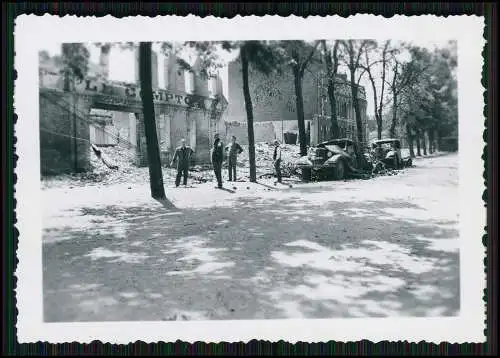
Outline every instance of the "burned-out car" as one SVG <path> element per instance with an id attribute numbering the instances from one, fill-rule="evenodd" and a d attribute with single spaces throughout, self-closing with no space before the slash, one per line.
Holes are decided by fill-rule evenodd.
<path id="1" fill-rule="evenodd" d="M 356 144 L 350 139 L 345 138 L 328 141 L 320 143 L 316 146 L 310 147 L 306 156 L 302 156 L 295 164 L 298 169 L 302 169 L 304 174 L 304 169 L 309 169 L 311 176 L 317 175 L 321 177 L 330 178 L 336 180 L 340 180 L 344 178 L 352 171 L 358 171 L 357 149 Z"/>
<path id="2" fill-rule="evenodd" d="M 402 157 L 401 150 L 401 143 L 399 139 L 388 138 L 390 139 L 385 139 L 377 140 L 373 141 L 371 145 L 371 154 L 373 162 L 381 162 L 387 167 L 393 169 L 398 169 L 413 165 L 412 163 L 411 157 Z"/>

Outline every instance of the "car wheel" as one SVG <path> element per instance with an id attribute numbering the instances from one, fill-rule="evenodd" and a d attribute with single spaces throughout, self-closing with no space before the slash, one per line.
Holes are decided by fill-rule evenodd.
<path id="1" fill-rule="evenodd" d="M 335 166 L 333 172 L 334 170 L 334 176 L 333 174 L 334 180 L 340 180 L 344 179 L 345 173 L 345 166 L 343 161 L 341 159 Z"/>
<path id="2" fill-rule="evenodd" d="M 302 168 L 302 177 L 303 181 L 304 181 L 308 182 L 313 180 L 313 169 L 311 168 Z"/>
<path id="3" fill-rule="evenodd" d="M 396 155 L 394 158 L 393 168 L 396 170 L 399 169 L 399 163 L 398 158 Z"/>

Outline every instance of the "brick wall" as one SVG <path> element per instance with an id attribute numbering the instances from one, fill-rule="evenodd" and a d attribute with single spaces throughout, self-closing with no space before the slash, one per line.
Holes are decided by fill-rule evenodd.
<path id="1" fill-rule="evenodd" d="M 255 142 L 269 142 L 278 139 L 283 143 L 284 141 L 283 134 L 289 132 L 298 133 L 298 127 L 297 120 L 289 120 L 285 121 L 270 121 L 254 122 L 254 134 Z M 224 122 L 226 130 L 222 138 L 225 138 L 226 142 L 230 140 L 232 135 L 235 135 L 240 144 L 248 145 L 248 132 L 247 121 L 241 122 Z M 310 121 L 305 120 L 306 131 Z"/>
<path id="2" fill-rule="evenodd" d="M 250 90 L 254 112 L 254 121 L 280 121 L 297 120 L 295 100 L 294 80 L 291 70 L 284 70 L 281 74 L 272 76 L 267 76 L 251 68 L 249 69 L 249 82 Z M 245 103 L 243 98 L 241 64 L 237 61 L 229 63 L 228 70 L 228 100 L 229 104 L 225 114 L 227 121 L 246 121 Z M 303 81 L 304 116 L 306 120 L 311 119 L 316 110 L 317 104 L 315 78 L 310 72 L 306 71 Z"/>
<path id="3" fill-rule="evenodd" d="M 230 141 L 232 136 L 236 136 L 238 143 L 244 145 L 248 145 L 248 127 L 246 122 L 225 122 L 226 130 L 225 135 L 221 137 L 225 139 L 226 143 Z M 274 127 L 272 122 L 255 122 L 254 125 L 254 134 L 255 142 L 268 142 L 273 141 L 276 137 Z"/>
<path id="4" fill-rule="evenodd" d="M 294 83 L 292 71 L 285 69 L 282 73 L 268 76 L 249 68 L 249 83 L 252 99 L 254 119 L 255 123 L 269 121 L 277 124 L 282 122 L 287 123 L 297 122 Z M 241 65 L 239 61 L 232 61 L 228 67 L 228 98 L 229 104 L 223 118 L 227 122 L 246 122 L 245 102 L 243 97 Z M 304 117 L 306 121 L 311 120 L 321 112 L 321 105 L 318 99 L 319 91 L 317 77 L 321 78 L 324 69 L 322 64 L 315 64 L 310 66 L 304 75 L 303 82 Z M 345 119 L 348 128 L 353 124 L 356 130 L 354 114 L 350 92 L 350 87 L 345 76 L 339 75 L 337 82 L 337 106 L 339 118 Z M 366 127 L 366 100 L 361 100 L 360 105 L 363 127 Z M 330 114 L 330 106 L 325 96 L 322 105 L 325 116 Z M 281 137 L 281 128 L 275 124 L 275 133 L 277 138 Z M 323 95 L 326 96 L 326 87 L 323 87 Z M 366 129 L 363 130 L 366 138 Z"/>

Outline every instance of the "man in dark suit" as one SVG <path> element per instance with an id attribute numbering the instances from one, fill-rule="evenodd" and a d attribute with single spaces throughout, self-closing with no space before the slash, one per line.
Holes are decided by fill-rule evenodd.
<path id="1" fill-rule="evenodd" d="M 281 159 L 282 161 L 281 155 L 281 151 L 280 142 L 277 140 L 275 140 L 274 145 L 275 146 L 273 156 L 273 163 L 276 174 L 277 179 L 277 183 L 282 183 L 281 166 Z"/>
<path id="2" fill-rule="evenodd" d="M 222 172 L 221 174 L 224 151 L 224 145 L 220 139 L 219 134 L 215 134 L 213 146 L 211 155 L 211 159 L 215 175 L 217 182 L 218 188 L 222 188 Z"/>
<path id="3" fill-rule="evenodd" d="M 175 184 L 177 188 L 180 183 L 181 178 L 183 175 L 183 185 L 186 186 L 187 184 L 187 180 L 190 162 L 192 156 L 194 152 L 190 147 L 185 145 L 185 139 L 181 139 L 181 146 L 176 149 L 174 156 L 171 162 L 170 166 L 172 166 L 177 159 L 177 174 Z"/>
<path id="4" fill-rule="evenodd" d="M 243 150 L 241 146 L 236 142 L 236 136 L 232 136 L 232 140 L 230 144 L 227 145 L 225 149 L 228 153 L 228 167 L 229 181 L 233 181 L 231 180 L 237 181 L 236 173 L 237 157 L 237 156 L 243 152 Z"/>

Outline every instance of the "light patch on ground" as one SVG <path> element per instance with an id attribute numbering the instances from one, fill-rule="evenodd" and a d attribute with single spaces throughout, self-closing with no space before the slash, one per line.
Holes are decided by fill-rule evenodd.
<path id="1" fill-rule="evenodd" d="M 459 241 L 456 239 L 440 239 L 424 238 L 420 238 L 420 240 L 426 241 L 430 243 L 430 244 L 427 249 L 438 251 L 446 252 L 451 253 L 455 253 L 459 252 Z"/>
<path id="2" fill-rule="evenodd" d="M 105 236 L 108 235 L 123 239 L 127 238 L 127 230 L 128 224 L 122 221 L 114 221 L 110 220 L 110 217 L 103 216 L 85 215 L 74 216 L 66 213 L 66 215 L 56 216 L 48 220 L 44 220 L 44 240 L 47 242 L 57 242 L 67 240 L 72 238 L 74 234 L 70 231 L 84 231 L 91 230 L 94 236 L 99 235 Z M 64 228 L 64 230 L 59 229 Z"/>
<path id="3" fill-rule="evenodd" d="M 148 293 L 147 296 L 152 299 L 157 299 L 162 297 L 162 294 L 156 293 Z"/>
<path id="4" fill-rule="evenodd" d="M 349 216 L 355 218 L 359 218 L 364 217 L 368 215 L 370 215 L 370 211 L 366 209 L 358 208 L 351 208 L 346 210 L 347 211 Z"/>
<path id="5" fill-rule="evenodd" d="M 167 255 L 174 254 L 180 251 L 176 249 L 172 249 L 170 250 L 161 250 L 162 254 Z"/>
<path id="6" fill-rule="evenodd" d="M 119 303 L 117 300 L 111 297 L 97 297 L 94 299 L 88 300 L 84 300 L 79 303 L 80 308 L 81 308 L 88 311 L 97 312 L 102 309 L 108 306 L 111 306 Z"/>
<path id="7" fill-rule="evenodd" d="M 208 319 L 207 315 L 205 313 L 193 311 L 176 310 L 167 316 L 162 319 L 162 320 L 167 321 L 181 321 L 200 320 L 204 320 Z"/>
<path id="8" fill-rule="evenodd" d="M 176 260 L 190 265 L 197 265 L 197 267 L 191 270 L 177 270 L 168 272 L 167 275 L 186 275 L 219 273 L 224 269 L 235 266 L 235 262 L 219 262 L 217 255 L 218 253 L 227 251 L 227 249 L 221 248 L 213 248 L 207 247 L 208 239 L 198 236 L 190 236 L 182 239 L 176 244 L 174 246 L 176 250 L 187 254 Z"/>
<path id="9" fill-rule="evenodd" d="M 100 247 L 93 250 L 85 256 L 89 257 L 93 260 L 108 259 L 115 259 L 109 262 L 116 262 L 137 263 L 141 263 L 150 256 L 143 253 L 129 253 L 117 251 L 112 251 L 105 248 Z"/>
<path id="10" fill-rule="evenodd" d="M 335 212 L 326 210 L 322 212 L 316 215 L 316 216 L 321 217 L 333 218 L 332 219 L 337 215 Z"/>
<path id="11" fill-rule="evenodd" d="M 403 220 L 407 219 L 414 220 L 422 220 L 431 219 L 433 218 L 429 215 L 429 211 L 427 210 L 411 208 L 387 208 L 383 210 L 389 214 L 399 219 Z"/>
<path id="12" fill-rule="evenodd" d="M 79 291 L 92 291 L 97 289 L 103 286 L 102 284 L 74 284 L 69 286 L 69 289 Z"/>
<path id="13" fill-rule="evenodd" d="M 286 317 L 289 317 L 304 318 L 304 316 L 301 311 L 300 309 L 300 305 L 296 302 L 292 301 L 285 301 L 281 303 L 281 308 L 284 312 Z"/>
<path id="14" fill-rule="evenodd" d="M 436 262 L 428 258 L 411 255 L 410 250 L 393 243 L 364 240 L 362 247 L 336 250 L 305 240 L 298 240 L 284 245 L 291 247 L 301 247 L 309 251 L 289 254 L 278 250 L 272 253 L 273 259 L 280 265 L 297 268 L 303 267 L 305 272 L 313 270 L 331 271 L 332 275 L 322 274 L 305 274 L 303 283 L 296 286 L 273 287 L 268 294 L 277 302 L 284 300 L 290 296 L 311 301 L 326 301 L 334 300 L 340 304 L 348 306 L 352 301 L 364 306 L 363 310 L 375 316 L 397 314 L 402 304 L 389 301 L 385 303 L 381 302 L 381 298 L 393 292 L 406 289 L 407 281 L 404 277 L 392 277 L 391 270 L 417 275 L 429 272 L 435 269 Z M 254 278 L 254 282 L 267 283 L 268 275 L 260 273 Z M 429 286 L 421 289 L 421 293 L 425 295 L 436 291 L 436 287 Z M 351 277 L 362 271 L 365 275 L 358 276 L 354 282 Z M 360 300 L 360 297 L 370 296 L 374 299 Z M 383 267 L 392 267 L 388 272 Z M 290 307 L 282 309 L 290 310 Z M 299 314 L 292 317 L 300 317 Z"/>
<path id="15" fill-rule="evenodd" d="M 394 316 L 398 316 L 400 312 L 399 313 L 398 307 L 392 307 L 378 300 L 377 301 L 373 300 L 358 300 L 357 303 L 364 307 L 364 310 L 369 314 L 373 316 L 382 316 L 387 317 Z"/>
<path id="16" fill-rule="evenodd" d="M 313 250 L 319 251 L 325 248 L 325 247 L 314 242 L 309 241 L 305 240 L 298 240 L 296 241 L 295 241 L 284 244 L 284 246 L 297 247 L 301 247 Z"/>
<path id="17" fill-rule="evenodd" d="M 138 293 L 134 292 L 123 292 L 119 294 L 122 297 L 128 299 L 132 299 L 138 296 Z"/>

